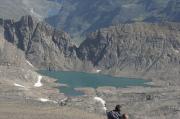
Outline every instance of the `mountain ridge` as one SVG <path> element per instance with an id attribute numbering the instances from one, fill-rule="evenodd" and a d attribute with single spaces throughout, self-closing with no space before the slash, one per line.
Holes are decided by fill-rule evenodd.
<path id="1" fill-rule="evenodd" d="M 56 3 L 49 0 L 0 0 L 0 17 L 6 19 L 14 19 L 19 20 L 22 16 L 29 15 L 29 14 L 33 16 L 38 18 L 39 20 L 43 20 L 45 18 L 50 16 L 55 15 L 56 12 L 60 9 L 61 5 L 60 3 Z"/>
<path id="2" fill-rule="evenodd" d="M 81 43 L 78 48 L 72 41 L 71 37 L 65 32 L 57 30 L 45 23 L 36 21 L 33 17 L 29 16 L 24 16 L 20 21 L 16 22 L 10 20 L 4 21 L 4 33 L 6 40 L 10 42 L 25 52 L 26 57 L 32 64 L 38 68 L 42 69 L 55 70 L 62 70 L 85 71 L 96 72 L 95 69 L 100 69 L 105 72 L 110 72 L 113 74 L 120 74 L 120 72 L 126 72 L 130 71 L 135 73 L 140 73 L 141 76 L 152 71 L 152 72 L 169 70 L 173 68 L 178 69 L 178 65 L 180 62 L 180 56 L 179 52 L 180 48 L 179 33 L 180 24 L 168 22 L 169 23 L 146 23 L 140 22 L 134 23 L 120 24 L 115 26 L 111 26 L 103 29 L 100 29 L 95 32 L 89 33 L 85 41 Z"/>
<path id="3" fill-rule="evenodd" d="M 41 69 L 42 68 L 46 68 L 50 70 L 59 69 L 63 69 L 65 70 L 70 69 L 81 63 L 80 62 L 77 57 L 76 54 L 75 49 L 76 51 L 76 46 L 71 42 L 70 37 L 68 34 L 62 31 L 58 30 L 56 30 L 44 22 L 40 22 L 34 19 L 33 17 L 29 16 L 23 16 L 20 21 L 6 20 L 1 20 L 1 25 L 4 30 L 3 34 L 4 34 L 5 39 L 9 42 L 13 44 L 23 51 L 24 51 L 27 59 L 35 66 Z"/>
<path id="4" fill-rule="evenodd" d="M 56 28 L 65 30 L 65 31 L 70 33 L 74 38 L 78 35 L 85 35 L 86 33 L 95 31 L 100 28 L 104 28 L 113 25 L 122 23 L 139 22 L 162 22 L 166 21 L 173 22 L 178 22 L 180 21 L 179 17 L 180 11 L 179 7 L 180 5 L 178 1 L 179 0 L 127 0 L 115 0 L 111 1 L 105 0 L 92 1 L 82 0 L 74 0 L 76 1 L 69 0 L 65 0 L 67 1 L 63 1 L 62 7 L 57 15 L 55 15 L 46 19 L 46 21 Z"/>
<path id="5" fill-rule="evenodd" d="M 179 30 L 179 23 L 164 23 L 160 24 L 150 23 L 132 23 L 130 24 L 122 24 L 114 26 L 107 28 L 101 29 L 89 35 L 86 40 L 82 43 L 78 49 L 78 55 L 81 60 L 87 60 L 92 62 L 95 67 L 99 67 L 100 69 L 104 69 L 112 71 L 117 74 L 124 71 L 129 72 L 135 72 L 133 73 L 139 72 L 142 76 L 149 72 L 159 72 L 174 69 L 178 70 L 179 68 L 178 66 L 180 62 L 180 52 Z"/>

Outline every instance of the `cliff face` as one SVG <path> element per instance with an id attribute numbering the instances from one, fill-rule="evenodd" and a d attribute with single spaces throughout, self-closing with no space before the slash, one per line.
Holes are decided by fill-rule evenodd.
<path id="1" fill-rule="evenodd" d="M 76 69 L 76 68 L 80 63 L 80 62 L 76 56 L 76 46 L 71 43 L 70 38 L 66 32 L 56 30 L 50 26 L 42 22 L 38 22 L 33 18 L 30 16 L 24 16 L 20 21 L 16 22 L 12 20 L 1 20 L 1 24 L 4 28 L 4 36 L 7 41 L 10 42 L 15 45 L 20 49 L 24 51 L 27 59 L 35 66 L 39 68 L 59 69 L 65 70 L 72 69 Z"/>
<path id="2" fill-rule="evenodd" d="M 86 40 L 77 48 L 71 41 L 71 39 L 68 34 L 62 31 L 59 31 L 46 24 L 42 22 L 38 22 L 30 16 L 24 16 L 20 21 L 16 22 L 9 20 L 1 20 L 0 22 L 3 36 L 7 41 L 16 46 L 23 51 L 27 59 L 36 67 L 40 69 L 61 70 L 70 70 L 87 71 L 91 70 L 95 68 L 99 68 L 105 71 L 112 71 L 113 73 L 117 72 L 119 74 L 124 71 L 129 72 L 139 72 L 142 74 L 146 74 L 147 72 L 156 71 L 154 72 L 175 69 L 179 70 L 180 56 L 180 24 L 176 23 L 152 24 L 154 23 L 142 23 L 122 24 L 103 29 L 98 30 L 97 32 L 91 33 L 87 36 Z M 10 54 L 14 52 L 10 52 L 4 54 Z M 93 68 L 91 64 L 95 65 Z"/>
<path id="3" fill-rule="evenodd" d="M 25 58 L 30 55 L 28 54 L 30 53 L 24 53 L 29 51 L 31 44 L 33 45 L 35 43 L 29 43 L 34 40 L 29 40 L 31 39 L 33 35 L 31 35 L 34 30 L 35 22 L 32 22 L 32 21 L 31 17 L 25 17 L 21 20 L 24 21 L 28 21 L 26 22 L 14 22 L 11 20 L 3 21 L 2 19 L 0 22 L 0 89 L 1 101 L 5 101 L 4 100 L 9 102 L 10 100 L 13 102 L 20 101 L 22 104 L 23 100 L 25 100 L 30 99 L 36 101 L 40 98 L 43 97 L 51 98 L 52 100 L 59 99 L 63 99 L 64 95 L 59 94 L 59 89 L 57 89 L 53 88 L 58 86 L 60 85 L 56 84 L 54 79 L 50 79 L 49 77 L 43 77 L 34 70 L 37 70 L 38 65 L 34 64 L 34 66 Z M 39 82 L 43 85 L 37 89 L 35 84 L 41 79 L 44 80 Z M 37 64 L 41 61 L 41 58 L 39 62 L 36 62 L 37 57 L 34 55 L 35 59 L 33 59 L 32 63 L 37 63 Z M 48 92 L 50 91 L 48 90 L 53 90 L 53 94 Z M 43 50 L 42 49 L 39 53 L 43 52 Z M 34 50 L 37 50 L 35 47 Z M 59 66 L 58 63 L 57 66 Z M 55 58 L 57 57 L 52 57 Z"/>
<path id="4" fill-rule="evenodd" d="M 27 66 L 25 56 L 23 52 L 24 51 L 20 51 L 22 50 L 15 48 L 17 47 L 12 44 L 8 42 L 4 39 L 4 33 L 3 35 L 4 30 L 0 25 L 0 66 L 14 66 L 18 67 L 23 66 L 28 67 L 28 64 Z"/>
<path id="5" fill-rule="evenodd" d="M 108 28 L 99 30 L 96 32 L 90 34 L 87 38 L 80 46 L 78 49 L 78 55 L 81 60 L 86 60 L 90 61 L 97 67 L 104 69 L 115 69 L 121 71 L 125 70 L 129 71 L 140 72 L 145 73 L 151 71 L 156 71 L 170 69 L 174 68 L 178 66 L 180 62 L 180 34 L 179 29 L 180 24 L 168 23 L 162 24 L 135 23 L 131 24 L 122 24 L 117 26 L 113 26 Z"/>

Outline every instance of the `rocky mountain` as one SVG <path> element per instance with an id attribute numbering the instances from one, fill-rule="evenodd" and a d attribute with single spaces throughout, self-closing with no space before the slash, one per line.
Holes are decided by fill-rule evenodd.
<path id="1" fill-rule="evenodd" d="M 2 27 L 0 27 L 0 66 L 18 66 L 16 67 L 24 66 L 29 67 L 26 65 L 26 61 L 24 53 L 19 49 L 18 49 L 12 44 L 8 42 L 4 39 L 4 36 Z"/>
<path id="2" fill-rule="evenodd" d="M 30 16 L 23 16 L 20 21 L 6 20 L 1 19 L 0 21 L 2 32 L 4 35 L 3 37 L 9 42 L 24 52 L 26 58 L 35 66 L 40 69 L 59 70 L 68 70 L 93 71 L 96 69 L 100 69 L 108 73 L 116 74 L 120 74 L 120 72 L 126 72 L 129 76 L 129 72 L 140 73 L 140 75 L 144 75 L 148 72 L 154 72 L 175 69 L 180 69 L 178 68 L 180 61 L 180 43 L 179 39 L 180 23 L 173 23 L 169 22 L 165 23 L 145 23 L 141 22 L 133 23 L 121 24 L 98 30 L 89 34 L 84 42 L 78 47 L 72 43 L 71 37 L 65 32 L 55 29 L 49 25 L 43 22 L 39 22 Z"/>
<path id="3" fill-rule="evenodd" d="M 44 119 L 65 117 L 70 118 L 74 118 L 84 119 L 93 118 L 97 119 L 106 118 L 104 114 L 104 108 L 100 102 L 106 102 L 108 111 L 113 109 L 115 105 L 121 103 L 123 112 L 127 112 L 130 118 L 135 119 L 161 119 L 168 118 L 178 119 L 180 116 L 180 103 L 179 99 L 180 95 L 180 83 L 179 79 L 180 73 L 180 23 L 178 23 L 180 19 L 180 0 L 86 0 L 5 0 L 0 0 L 0 37 L 0 118 L 6 119 L 13 118 L 23 118 L 38 119 L 42 117 Z M 59 85 L 54 80 L 48 77 L 39 75 L 36 70 L 52 70 L 81 71 L 99 73 L 123 77 L 145 79 L 149 81 L 145 87 L 141 86 L 131 86 L 124 88 L 106 86 L 102 87 L 92 88 L 84 87 L 75 89 L 78 91 L 82 91 L 87 95 L 67 98 L 63 93 L 59 93 Z M 77 36 L 87 34 L 85 39 L 78 47 L 73 43 L 72 39 L 68 33 L 58 29 L 64 29 L 73 35 Z M 53 27 L 41 20 L 45 17 L 49 16 L 50 13 L 55 14 L 57 9 L 61 9 L 58 14 L 46 19 Z M 29 14 L 33 15 L 24 16 L 18 20 L 21 15 Z M 55 5 L 61 5 L 57 8 L 50 9 Z M 98 116 L 90 115 L 98 112 Z M 85 117 L 78 116 L 86 114 Z M 3 19 L 15 17 L 13 19 Z M 79 109 L 84 111 L 78 111 Z"/>
<path id="4" fill-rule="evenodd" d="M 55 29 L 43 22 L 39 22 L 32 17 L 30 16 L 23 16 L 20 21 L 6 20 L 1 19 L 0 21 L 1 27 L 5 30 L 3 31 L 4 37 L 5 39 L 12 44 L 13 44 L 23 51 L 24 51 L 26 57 L 32 64 L 38 68 L 49 69 L 53 70 L 56 69 L 66 70 L 71 69 L 75 69 L 79 66 L 81 66 L 81 62 L 80 61 L 77 57 L 76 55 L 76 51 L 77 47 L 71 42 L 71 39 L 68 34 L 62 31 L 55 30 Z"/>
<path id="5" fill-rule="evenodd" d="M 42 20 L 46 17 L 54 15 L 58 12 L 61 7 L 61 6 L 58 2 L 58 4 L 49 0 L 0 0 L 0 18 L 9 19 L 14 19 L 19 20 L 22 16 L 27 15 L 31 15 L 38 18 L 38 19 Z"/>
<path id="6" fill-rule="evenodd" d="M 58 14 L 54 16 L 47 18 L 46 21 L 57 28 L 63 29 L 67 32 L 69 32 L 73 36 L 77 36 L 78 34 L 82 35 L 88 32 L 95 31 L 100 28 L 102 28 L 110 26 L 114 24 L 124 23 L 145 21 L 146 22 L 155 22 L 174 21 L 179 22 L 180 20 L 179 16 L 180 12 L 180 5 L 179 0 L 97 0 L 90 0 L 92 1 L 86 0 L 66 0 L 62 2 L 62 0 L 58 0 L 60 1 L 58 2 L 62 4 L 62 6 Z"/>
<path id="7" fill-rule="evenodd" d="M 114 26 L 107 28 L 101 29 L 88 35 L 87 39 L 82 43 L 78 49 L 78 56 L 81 60 L 85 60 L 90 61 L 94 64 L 94 66 L 100 69 L 105 69 L 111 71 L 113 73 L 120 74 L 120 72 L 126 72 L 127 74 L 131 74 L 131 72 L 140 72 L 142 76 L 148 72 L 155 71 L 156 73 L 167 70 L 178 69 L 180 62 L 180 35 L 179 37 L 180 31 L 180 23 L 163 23 L 159 24 L 151 23 L 130 23 L 128 24 L 122 24 Z"/>

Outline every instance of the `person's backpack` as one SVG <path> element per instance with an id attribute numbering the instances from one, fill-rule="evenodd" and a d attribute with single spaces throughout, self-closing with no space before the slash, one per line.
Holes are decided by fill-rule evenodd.
<path id="1" fill-rule="evenodd" d="M 109 111 L 111 112 L 107 112 L 107 115 L 108 119 L 122 119 L 122 115 L 118 112 L 114 111 Z"/>

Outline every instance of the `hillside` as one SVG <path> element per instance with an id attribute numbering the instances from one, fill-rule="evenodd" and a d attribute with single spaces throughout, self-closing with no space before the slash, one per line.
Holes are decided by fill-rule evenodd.
<path id="1" fill-rule="evenodd" d="M 74 108 L 65 107 L 61 106 L 57 103 L 67 98 L 64 94 L 59 93 L 59 89 L 55 88 L 61 86 L 55 82 L 55 80 L 48 77 L 42 76 L 35 71 L 36 69 L 25 57 L 25 53 L 20 49 L 11 43 L 4 39 L 4 30 L 0 25 L 0 108 L 0 118 L 3 119 L 60 119 L 58 118 L 70 119 L 74 118 L 85 119 L 83 118 L 90 119 L 95 118 L 100 119 L 105 118 L 101 115 L 93 113 L 89 113 L 85 111 Z M 43 78 L 41 80 L 42 86 L 37 86 L 35 85 L 39 77 Z M 47 99 L 50 101 L 42 101 Z"/>
<path id="2" fill-rule="evenodd" d="M 81 43 L 79 47 L 75 45 L 72 41 L 71 37 L 66 32 L 59 30 L 55 29 L 46 23 L 37 21 L 37 20 L 30 16 L 23 16 L 20 21 L 6 20 L 1 20 L 4 37 L 7 41 L 13 44 L 24 52 L 26 57 L 32 64 L 38 68 L 43 69 L 53 70 L 88 71 L 93 72 L 97 69 L 101 69 L 105 73 L 110 73 L 114 75 L 124 73 L 125 76 L 130 76 L 130 74 L 136 75 L 140 76 L 148 74 L 149 72 L 153 72 L 156 74 L 161 71 L 166 72 L 171 69 L 178 70 L 178 65 L 180 61 L 180 57 L 179 50 L 180 46 L 179 35 L 179 23 L 174 23 L 170 22 L 164 23 L 142 23 L 144 22 L 135 23 L 121 24 L 98 30 L 95 32 L 89 33 L 85 41 Z"/>
<path id="3" fill-rule="evenodd" d="M 180 34 L 180 0 L 0 0 L 0 119 L 106 119 L 105 110 L 109 111 L 114 109 L 115 105 L 120 104 L 122 113 L 127 113 L 131 119 L 180 119 Z M 68 95 L 66 91 L 69 90 L 78 91 L 85 95 L 72 96 Z M 52 75 L 46 75 L 40 72 L 52 73 Z M 147 82 L 142 85 L 137 85 L 141 82 Z M 69 84 L 62 80 L 71 81 Z M 72 75 L 77 72 L 78 77 Z M 128 85 L 129 81 L 134 85 Z M 66 78 L 65 74 L 71 76 Z M 109 78 L 108 82 L 105 77 Z M 114 83 L 117 85 L 110 85 Z"/>
<path id="4" fill-rule="evenodd" d="M 60 9 L 61 5 L 54 2 L 53 2 L 46 0 L 0 0 L 0 18 L 9 19 L 14 19 L 19 20 L 22 16 L 27 15 L 31 15 L 38 18 L 38 19 L 42 20 L 46 17 L 51 16 L 56 14 L 56 10 L 57 11 Z"/>
<path id="5" fill-rule="evenodd" d="M 25 53 L 27 59 L 35 66 L 40 69 L 46 69 L 53 70 L 57 69 L 61 70 L 80 69 L 80 68 L 82 64 L 76 55 L 76 51 L 77 47 L 72 43 L 70 36 L 66 33 L 62 31 L 58 30 L 56 30 L 52 27 L 44 22 L 40 22 L 33 17 L 29 16 L 23 16 L 20 21 L 6 20 L 1 19 L 0 25 L 2 26 L 4 37 L 7 41 L 13 44 L 20 49 Z"/>
<path id="6" fill-rule="evenodd" d="M 179 71 L 180 53 L 180 49 L 179 23 L 166 23 L 162 24 L 146 23 L 131 23 L 129 24 L 121 24 L 107 28 L 101 29 L 88 35 L 86 39 L 80 46 L 78 49 L 78 57 L 82 60 L 91 61 L 95 67 L 104 70 L 108 70 L 113 73 L 122 76 L 121 72 L 124 72 L 127 76 L 134 73 L 139 73 L 144 76 L 148 72 L 153 72 L 157 74 L 162 71 L 175 70 Z"/>
<path id="7" fill-rule="evenodd" d="M 74 45 L 70 36 L 64 31 L 58 30 L 43 22 L 40 22 L 35 18 L 31 16 L 23 16 L 20 21 L 0 19 L 0 85 L 0 104 L 2 108 L 0 111 L 0 117 L 7 119 L 12 115 L 16 118 L 31 118 L 35 119 L 44 118 L 57 118 L 61 117 L 66 119 L 79 118 L 103 118 L 104 111 L 101 104 L 95 101 L 93 97 L 98 96 L 104 99 L 107 103 L 107 107 L 109 110 L 113 109 L 116 104 L 123 104 L 123 113 L 127 111 L 131 119 L 150 119 L 179 118 L 179 86 L 180 84 L 179 79 L 180 45 L 179 40 L 180 24 L 171 22 L 163 23 L 146 23 L 142 22 L 121 24 L 104 28 L 88 34 L 86 40 L 78 47 Z M 152 81 L 148 87 L 130 87 L 124 88 L 106 87 L 99 87 L 96 89 L 89 88 L 79 89 L 84 91 L 86 95 L 84 96 L 73 97 L 67 98 L 64 94 L 60 93 L 58 87 L 61 86 L 52 79 L 48 77 L 42 76 L 34 71 L 38 69 L 52 70 L 81 71 L 92 72 L 97 73 L 97 68 L 101 73 L 116 76 L 133 77 L 144 78 Z M 65 111 L 71 107 L 70 112 Z M 40 78 L 40 85 L 38 82 Z"/>
<path id="8" fill-rule="evenodd" d="M 47 18 L 46 21 L 57 28 L 63 29 L 67 32 L 68 32 L 73 36 L 82 35 L 87 33 L 88 32 L 94 31 L 100 28 L 108 27 L 108 26 L 121 23 L 138 22 L 142 21 L 151 22 L 177 21 L 176 22 L 180 21 L 179 15 L 180 13 L 180 4 L 178 0 L 97 0 L 90 0 L 92 1 L 86 0 L 66 0 L 62 2 L 62 0 L 58 1 L 63 4 L 62 5 L 62 7 L 57 15 Z"/>

